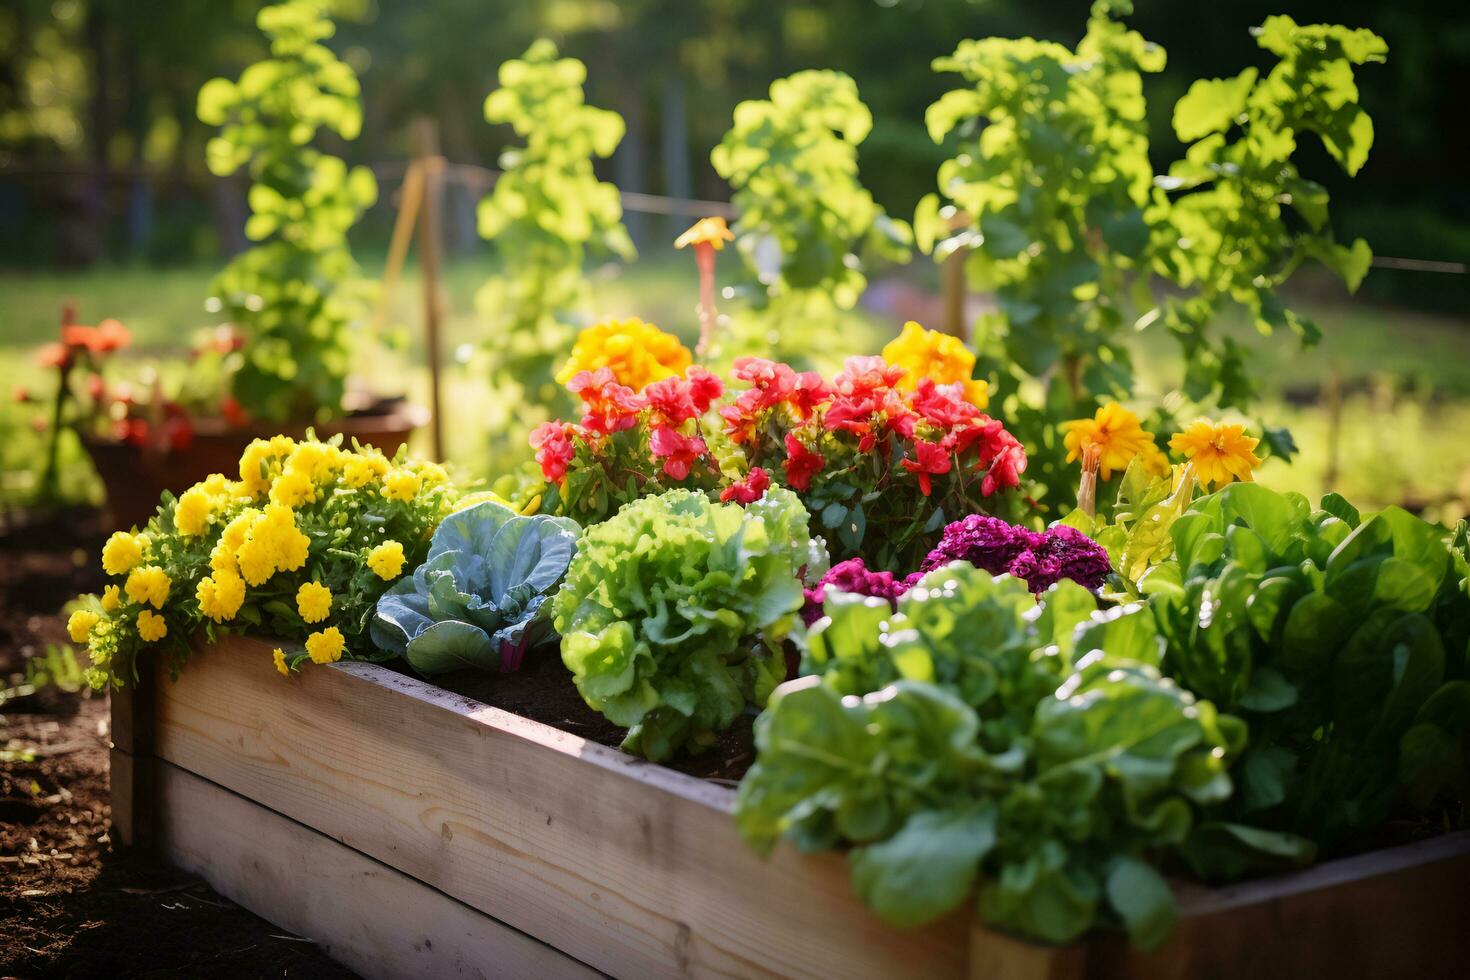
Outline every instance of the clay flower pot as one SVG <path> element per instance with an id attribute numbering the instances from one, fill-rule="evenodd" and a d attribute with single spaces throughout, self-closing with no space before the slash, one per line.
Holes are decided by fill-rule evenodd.
<path id="1" fill-rule="evenodd" d="M 240 455 L 252 440 L 282 434 L 301 439 L 308 425 L 257 423 L 234 427 L 220 418 L 195 420 L 192 439 L 187 449 L 174 450 L 87 437 L 81 439 L 104 485 L 113 524 L 119 528 L 142 527 L 154 513 L 164 490 L 177 494 L 215 472 L 236 477 Z M 353 438 L 392 456 L 427 419 L 427 413 L 417 406 L 395 403 L 380 411 L 355 414 L 311 426 L 320 439 L 342 434 L 349 444 Z"/>

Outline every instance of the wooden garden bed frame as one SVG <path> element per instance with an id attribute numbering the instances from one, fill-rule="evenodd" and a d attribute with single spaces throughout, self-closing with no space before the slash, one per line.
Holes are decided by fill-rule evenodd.
<path id="1" fill-rule="evenodd" d="M 986 930 L 968 908 L 924 929 L 901 931 L 885 926 L 852 895 L 845 862 L 837 855 L 802 856 L 786 845 L 763 861 L 741 842 L 730 815 L 734 792 L 373 665 L 348 663 L 312 668 L 287 681 L 273 671 L 269 642 L 233 637 L 197 653 L 176 683 L 161 675 L 113 698 L 113 821 L 117 837 L 205 878 L 215 889 L 276 924 L 317 941 L 328 954 L 367 977 L 651 977 L 674 976 L 950 977 L 1079 980 L 1084 977 L 1449 976 L 1468 954 L 1462 899 L 1470 877 L 1470 833 L 1457 834 L 1224 889 L 1180 886 L 1180 925 L 1165 948 L 1145 956 L 1112 936 L 1061 949 L 1032 945 Z"/>

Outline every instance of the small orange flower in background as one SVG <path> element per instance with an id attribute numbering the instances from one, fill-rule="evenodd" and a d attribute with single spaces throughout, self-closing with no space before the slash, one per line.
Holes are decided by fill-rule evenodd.
<path id="1" fill-rule="evenodd" d="M 676 336 L 634 317 L 624 320 L 607 320 L 580 331 L 569 359 L 556 376 L 558 383 L 565 384 L 582 371 L 594 372 L 603 367 L 610 368 L 617 382 L 638 392 L 650 384 L 668 377 L 681 376 L 693 361 L 693 355 Z"/>
<path id="2" fill-rule="evenodd" d="M 1100 406 L 1093 418 L 1077 419 L 1062 423 L 1068 464 L 1080 458 L 1089 447 L 1098 449 L 1101 479 L 1109 480 L 1113 472 L 1125 469 L 1131 460 L 1140 453 L 1162 456 L 1153 441 L 1153 436 L 1142 429 L 1139 417 L 1116 401 Z M 1152 472 L 1158 461 L 1146 454 L 1145 461 Z"/>
<path id="3" fill-rule="evenodd" d="M 722 250 L 725 242 L 734 240 L 735 236 L 728 227 L 725 218 L 718 216 L 701 219 L 679 236 L 675 242 L 675 247 L 681 249 L 691 245 L 710 245 L 716 250 Z"/>
<path id="4" fill-rule="evenodd" d="M 1171 438 L 1170 447 L 1187 458 L 1193 466 L 1196 476 L 1205 487 L 1219 487 L 1236 480 L 1251 481 L 1253 470 L 1263 462 L 1253 451 L 1259 443 L 1258 438 L 1245 435 L 1243 425 L 1236 423 L 1218 423 L 1202 418 Z"/>
<path id="5" fill-rule="evenodd" d="M 966 400 L 979 409 L 987 408 L 989 401 L 989 384 L 972 377 L 976 361 L 975 356 L 960 338 L 925 328 L 913 320 L 904 324 L 901 334 L 882 348 L 881 356 L 888 364 L 903 368 L 906 373 L 898 382 L 898 387 L 905 390 L 914 390 L 922 379 L 929 378 L 937 384 L 962 383 L 965 389 Z"/>

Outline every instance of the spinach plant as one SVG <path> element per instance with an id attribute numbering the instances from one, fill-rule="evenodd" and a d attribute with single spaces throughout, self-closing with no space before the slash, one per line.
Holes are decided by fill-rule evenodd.
<path id="1" fill-rule="evenodd" d="M 978 887 L 980 914 L 991 924 L 1030 938 L 1066 943 L 1099 922 L 1120 922 L 1140 946 L 1162 941 L 1174 920 L 1172 894 L 1151 859 L 1186 840 L 1198 807 L 1219 803 L 1232 792 L 1226 765 L 1244 747 L 1245 727 L 1159 674 L 1159 648 L 1149 615 L 1139 606 L 1098 614 L 1094 598 L 1075 583 L 1062 582 L 1037 605 L 1023 582 L 957 563 L 930 572 L 891 609 L 886 599 L 828 594 L 825 618 L 813 626 L 802 667 L 813 675 L 778 687 L 755 730 L 759 758 L 739 787 L 736 815 L 742 834 L 763 851 L 784 834 L 806 851 L 849 843 L 854 887 L 870 907 L 896 925 L 926 922 L 958 906 Z"/>

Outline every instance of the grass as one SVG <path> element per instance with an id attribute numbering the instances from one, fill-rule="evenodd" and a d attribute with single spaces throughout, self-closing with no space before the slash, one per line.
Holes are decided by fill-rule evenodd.
<path id="1" fill-rule="evenodd" d="M 1262 414 L 1291 428 L 1303 452 L 1291 466 L 1270 461 L 1261 476 L 1276 486 L 1319 496 L 1328 482 L 1366 507 L 1405 502 L 1444 520 L 1470 512 L 1470 345 L 1470 324 L 1460 320 L 1375 306 L 1323 290 L 1294 296 L 1297 308 L 1319 322 L 1325 339 L 1314 351 L 1302 352 L 1290 336 L 1261 337 L 1243 322 L 1227 322 L 1220 328 L 1254 348 L 1266 403 Z M 137 343 L 129 356 L 144 361 L 187 348 L 191 335 L 213 323 L 203 307 L 213 267 L 101 268 L 80 273 L 0 274 L 0 365 L 6 381 L 47 393 L 50 377 L 33 364 L 33 348 L 54 338 L 60 305 L 73 298 L 84 323 L 114 315 L 132 329 Z M 490 476 L 489 433 L 501 411 L 472 354 L 485 339 L 483 321 L 475 312 L 474 294 L 494 269 L 484 257 L 465 257 L 448 262 L 443 279 L 446 315 L 442 337 L 451 362 L 445 371 L 445 403 L 454 408 L 454 424 L 446 429 L 447 453 L 469 476 Z M 594 269 L 590 276 L 594 308 L 599 314 L 643 317 L 689 337 L 695 326 L 696 281 L 686 255 L 650 256 L 632 266 Z M 364 334 L 357 371 L 380 390 L 402 389 L 415 400 L 427 401 L 428 383 L 422 334 L 422 279 L 411 266 L 382 306 L 382 333 L 400 340 L 398 352 L 385 353 Z M 37 407 L 6 401 L 0 410 L 0 508 L 26 502 L 33 494 L 42 441 L 30 427 Z M 1155 334 L 1143 334 L 1134 353 L 1146 383 L 1160 391 L 1182 372 L 1174 344 Z M 1328 451 L 1330 422 L 1315 398 L 1324 380 L 1335 375 L 1344 389 L 1335 476 Z M 844 325 L 844 346 L 853 351 L 876 350 L 885 339 L 885 318 L 864 313 Z M 100 499 L 99 489 L 75 446 L 66 446 L 65 493 L 71 499 Z M 382 261 L 368 258 L 365 272 L 379 276 Z"/>

